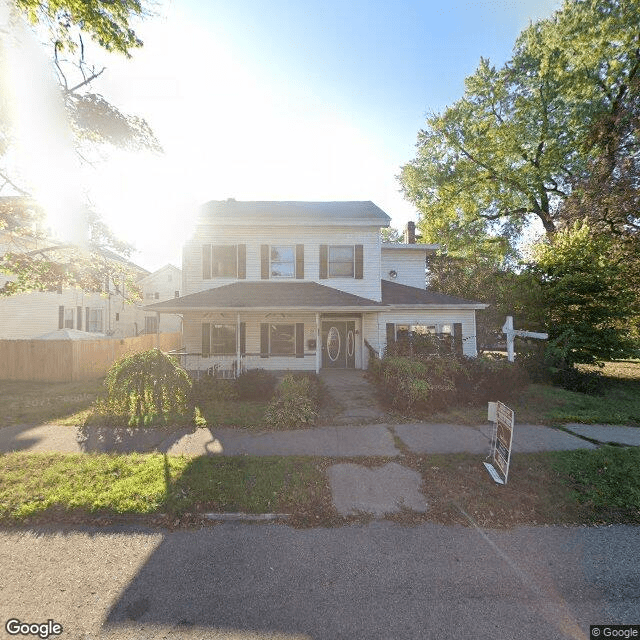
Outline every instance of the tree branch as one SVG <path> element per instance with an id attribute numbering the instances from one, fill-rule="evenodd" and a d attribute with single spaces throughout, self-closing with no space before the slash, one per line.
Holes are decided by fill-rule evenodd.
<path id="1" fill-rule="evenodd" d="M 106 69 L 104 66 L 98 73 L 94 72 L 90 77 L 86 78 L 81 82 L 76 85 L 70 89 L 66 89 L 66 93 L 73 93 L 82 87 L 90 83 L 102 74 Z"/>

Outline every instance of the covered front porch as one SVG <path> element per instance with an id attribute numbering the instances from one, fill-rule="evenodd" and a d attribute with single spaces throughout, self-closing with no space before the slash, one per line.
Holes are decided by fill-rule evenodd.
<path id="1" fill-rule="evenodd" d="M 197 377 L 207 373 L 222 378 L 233 379 L 247 370 L 260 368 L 275 371 L 314 371 L 318 374 L 322 368 L 337 369 L 362 369 L 366 364 L 363 356 L 364 346 L 362 313 L 303 313 L 292 310 L 266 313 L 228 312 L 213 311 L 184 315 L 184 348 L 171 352 L 192 376 Z"/>

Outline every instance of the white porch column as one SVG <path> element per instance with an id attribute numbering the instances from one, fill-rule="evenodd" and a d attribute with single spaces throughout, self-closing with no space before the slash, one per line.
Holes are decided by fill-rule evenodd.
<path id="1" fill-rule="evenodd" d="M 240 314 L 241 313 L 237 312 L 236 338 L 236 347 L 237 351 L 236 355 L 237 359 L 237 363 L 236 376 L 239 376 L 241 372 L 241 360 L 240 337 Z"/>
<path id="2" fill-rule="evenodd" d="M 321 346 L 322 348 L 321 339 L 320 314 L 316 313 L 316 374 L 320 374 L 321 362 Z"/>

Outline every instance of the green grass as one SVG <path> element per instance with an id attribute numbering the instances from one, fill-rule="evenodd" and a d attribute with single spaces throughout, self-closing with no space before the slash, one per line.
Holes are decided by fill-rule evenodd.
<path id="1" fill-rule="evenodd" d="M 640 362 L 636 361 L 607 362 L 602 370 L 607 385 L 603 396 L 594 396 L 570 391 L 554 386 L 539 384 L 531 384 L 518 398 L 507 403 L 515 412 L 517 422 L 536 424 L 560 424 L 570 422 L 616 424 L 640 426 Z M 455 407 L 447 411 L 423 417 L 433 422 L 468 424 L 479 424 L 487 421 L 487 406 L 478 407 Z"/>
<path id="2" fill-rule="evenodd" d="M 12 381 L 0 381 L 0 426 L 15 424 L 25 424 L 53 422 L 60 424 L 81 424 L 102 387 L 102 380 L 94 380 L 81 382 L 59 383 Z"/>
<path id="3" fill-rule="evenodd" d="M 634 522 L 640 523 L 640 448 L 625 448 L 606 446 L 596 450 L 581 450 L 566 452 L 554 452 L 549 454 L 554 468 L 560 475 L 561 481 L 573 489 L 575 499 L 581 504 L 592 508 L 594 520 Z"/>
<path id="4" fill-rule="evenodd" d="M 310 459 L 299 457 L 175 457 L 158 454 L 111 455 L 107 454 L 46 454 L 12 453 L 0 456 L 0 522 L 19 522 L 35 516 L 76 513 L 97 514 L 152 514 L 167 513 L 175 515 L 198 511 L 265 513 L 297 508 L 315 496 L 315 492 L 325 481 Z"/>
<path id="5" fill-rule="evenodd" d="M 238 427 L 250 429 L 260 429 L 264 428 L 264 421 L 266 409 L 268 405 L 268 401 L 251 401 L 235 400 L 233 401 L 217 400 L 198 402 L 198 404 L 201 414 L 209 426 L 216 427 Z"/>

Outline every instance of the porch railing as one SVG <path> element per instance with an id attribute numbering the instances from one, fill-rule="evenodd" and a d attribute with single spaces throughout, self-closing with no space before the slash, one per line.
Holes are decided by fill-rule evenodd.
<path id="1" fill-rule="evenodd" d="M 224 379 L 233 379 L 250 369 L 265 368 L 266 359 L 258 353 L 250 353 L 242 354 L 240 358 L 240 367 L 238 368 L 237 356 L 226 355 L 204 356 L 200 353 L 190 352 L 183 350 L 174 350 L 166 353 L 178 359 L 179 364 L 190 374 L 192 378 L 199 379 L 203 376 L 208 375 Z M 305 356 L 315 356 L 315 352 L 305 353 Z M 301 361 L 294 356 L 290 356 L 291 361 Z M 289 357 L 287 356 L 270 356 L 274 357 Z"/>

